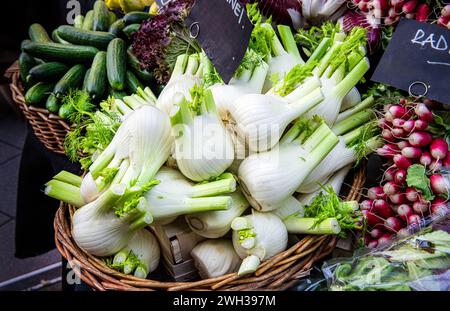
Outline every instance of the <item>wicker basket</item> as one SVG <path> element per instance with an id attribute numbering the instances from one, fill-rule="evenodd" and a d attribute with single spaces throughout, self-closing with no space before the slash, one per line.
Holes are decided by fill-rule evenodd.
<path id="1" fill-rule="evenodd" d="M 81 250 L 74 242 L 71 235 L 71 218 L 74 212 L 74 208 L 66 204 L 61 204 L 54 221 L 55 235 L 55 240 L 57 248 L 63 257 L 67 259 L 76 274 L 86 283 L 96 290 L 138 291 L 143 290 L 167 290 L 171 291 L 190 290 L 235 290 L 285 290 L 295 285 L 299 279 L 307 276 L 314 263 L 328 255 L 332 252 L 338 239 L 334 236 L 302 236 L 299 242 L 280 254 L 262 263 L 254 275 L 239 276 L 235 273 L 215 278 L 192 282 L 163 282 L 151 280 L 145 280 L 120 273 L 107 267 L 102 260 L 88 254 Z M 362 164 L 354 173 L 352 185 L 347 196 L 347 200 L 359 200 L 361 196 L 361 190 L 365 182 L 366 165 Z"/>
<path id="2" fill-rule="evenodd" d="M 13 100 L 18 106 L 27 120 L 31 125 L 36 136 L 44 145 L 47 149 L 60 154 L 65 154 L 64 149 L 64 140 L 67 133 L 70 129 L 70 126 L 62 119 L 58 116 L 48 111 L 48 110 L 27 105 L 24 98 L 23 88 L 20 79 L 18 62 L 15 62 L 5 73 L 6 77 L 11 78 L 11 82 L 10 87 Z"/>

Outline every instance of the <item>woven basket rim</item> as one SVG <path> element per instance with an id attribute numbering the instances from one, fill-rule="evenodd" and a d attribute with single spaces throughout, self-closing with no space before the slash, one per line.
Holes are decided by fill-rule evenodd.
<path id="1" fill-rule="evenodd" d="M 298 242 L 281 253 L 263 262 L 254 275 L 240 276 L 234 273 L 215 278 L 191 282 L 157 281 L 149 279 L 144 280 L 115 271 L 106 266 L 102 260 L 86 253 L 76 245 L 71 234 L 71 218 L 75 209 L 71 206 L 61 203 L 54 220 L 55 238 L 56 247 L 63 257 L 67 260 L 77 276 L 94 289 L 102 291 L 107 290 L 127 291 L 158 290 L 178 291 L 185 290 L 197 291 L 214 290 L 234 290 L 269 290 L 276 291 L 285 290 L 295 285 L 299 280 L 307 275 L 314 263 L 330 254 L 336 245 L 338 237 L 329 235 L 311 235 L 305 236 Z M 366 174 L 366 160 L 355 171 L 352 185 L 346 199 L 360 201 Z"/>

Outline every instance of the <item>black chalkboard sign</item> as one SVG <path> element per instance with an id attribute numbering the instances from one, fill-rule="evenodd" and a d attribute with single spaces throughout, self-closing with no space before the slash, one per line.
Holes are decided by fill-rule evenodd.
<path id="1" fill-rule="evenodd" d="M 164 6 L 173 1 L 175 0 L 156 0 L 156 2 L 158 6 L 159 7 L 160 7 Z"/>
<path id="2" fill-rule="evenodd" d="M 242 60 L 248 45 L 253 26 L 248 18 L 245 6 L 238 0 L 197 0 L 189 16 L 186 21 L 186 26 L 194 37 L 196 37 L 199 43 L 223 79 L 227 83 L 231 79 Z"/>
<path id="3" fill-rule="evenodd" d="M 450 104 L 450 31 L 441 26 L 428 24 L 407 19 L 402 19 L 397 27 L 393 36 L 385 52 L 372 77 L 373 81 L 384 83 L 409 92 L 415 96 L 423 95 L 428 98 L 438 101 L 445 104 Z"/>

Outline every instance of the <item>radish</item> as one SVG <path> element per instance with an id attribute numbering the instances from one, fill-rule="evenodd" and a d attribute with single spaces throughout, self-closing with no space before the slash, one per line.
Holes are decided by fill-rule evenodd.
<path id="1" fill-rule="evenodd" d="M 442 161 L 440 160 L 433 160 L 431 164 L 429 165 L 429 169 L 434 172 L 436 171 L 440 171 L 442 168 Z"/>
<path id="2" fill-rule="evenodd" d="M 396 232 L 401 229 L 403 225 L 401 221 L 398 218 L 394 217 L 390 217 L 386 219 L 384 223 L 384 227 L 388 230 L 394 232 Z"/>
<path id="3" fill-rule="evenodd" d="M 404 184 L 406 180 L 407 172 L 405 170 L 401 169 L 397 170 L 394 176 L 394 182 L 401 186 L 402 185 Z"/>
<path id="4" fill-rule="evenodd" d="M 427 106 L 423 103 L 418 103 L 415 108 L 414 110 L 417 116 L 419 116 L 419 119 L 424 120 L 422 121 L 432 122 L 434 118 L 432 113 Z"/>
<path id="5" fill-rule="evenodd" d="M 428 122 L 420 119 L 414 121 L 414 126 L 415 130 L 422 131 L 426 130 L 428 127 Z"/>
<path id="6" fill-rule="evenodd" d="M 442 198 L 437 198 L 432 202 L 431 207 L 431 211 L 433 215 L 446 215 L 449 213 L 449 209 L 448 204 L 446 200 Z"/>
<path id="7" fill-rule="evenodd" d="M 385 234 L 381 237 L 378 240 L 378 245 L 379 247 L 390 244 L 391 240 L 392 234 L 387 233 Z"/>
<path id="8" fill-rule="evenodd" d="M 370 230 L 370 236 L 375 239 L 377 239 L 381 237 L 384 233 L 381 229 L 377 228 Z"/>
<path id="9" fill-rule="evenodd" d="M 379 186 L 375 186 L 377 187 L 372 187 L 368 189 L 368 196 L 370 200 L 382 199 L 386 197 L 386 195 L 384 192 L 383 187 Z"/>
<path id="10" fill-rule="evenodd" d="M 378 242 L 377 240 L 373 240 L 371 241 L 367 244 L 366 244 L 368 248 L 374 249 L 375 248 L 378 246 Z"/>
<path id="11" fill-rule="evenodd" d="M 383 157 L 391 158 L 398 153 L 395 151 L 390 150 L 384 147 L 380 148 L 379 147 L 376 151 L 377 154 Z"/>
<path id="12" fill-rule="evenodd" d="M 443 17 L 447 19 L 450 19 L 450 4 L 447 4 L 441 11 L 442 18 Z"/>
<path id="13" fill-rule="evenodd" d="M 429 12 L 430 14 L 430 9 L 428 5 L 425 3 L 423 3 L 419 5 L 416 11 L 416 20 L 420 21 L 421 22 L 426 22 L 428 18 Z"/>
<path id="14" fill-rule="evenodd" d="M 397 213 L 400 217 L 402 219 L 406 221 L 410 215 L 414 214 L 413 210 L 409 205 L 405 204 L 402 204 L 398 206 Z"/>
<path id="15" fill-rule="evenodd" d="M 391 113 L 394 119 L 390 122 L 393 122 L 395 118 L 403 118 L 407 116 L 408 114 L 408 110 L 406 107 L 398 105 L 393 105 L 389 108 L 388 113 Z"/>
<path id="16" fill-rule="evenodd" d="M 440 25 L 441 25 L 445 27 L 447 27 L 448 19 L 442 16 L 441 15 L 438 19 L 437 23 Z"/>
<path id="17" fill-rule="evenodd" d="M 407 147 L 411 147 L 411 146 L 407 140 L 403 140 L 397 143 L 397 145 L 398 149 L 401 150 Z"/>
<path id="18" fill-rule="evenodd" d="M 362 2 L 358 3 L 358 7 L 361 11 L 365 13 L 369 12 L 369 6 L 367 2 L 360 1 Z"/>
<path id="19" fill-rule="evenodd" d="M 412 132 L 415 128 L 415 121 L 413 120 L 407 120 L 403 125 L 403 129 L 408 133 Z"/>
<path id="20" fill-rule="evenodd" d="M 409 158 L 420 158 L 422 154 L 422 152 L 420 148 L 416 147 L 406 147 L 402 149 L 401 154 L 406 157 Z"/>
<path id="21" fill-rule="evenodd" d="M 450 166 L 450 152 L 447 151 L 447 155 L 446 156 L 443 160 L 442 163 L 444 168 L 449 168 Z"/>
<path id="22" fill-rule="evenodd" d="M 421 156 L 419 162 L 425 167 L 430 165 L 432 161 L 431 155 L 428 151 L 424 151 Z"/>
<path id="23" fill-rule="evenodd" d="M 372 212 L 381 217 L 385 219 L 394 215 L 389 205 L 386 201 L 378 199 L 374 201 L 372 207 L 371 212 Z"/>
<path id="24" fill-rule="evenodd" d="M 402 238 L 403 238 L 407 237 L 411 235 L 408 229 L 407 228 L 404 228 L 400 229 L 397 233 L 397 237 Z"/>
<path id="25" fill-rule="evenodd" d="M 390 182 L 386 182 L 383 187 L 383 190 L 386 195 L 392 195 L 396 194 L 399 190 L 399 186 L 394 182 L 392 181 L 388 181 Z"/>
<path id="26" fill-rule="evenodd" d="M 408 221 L 409 226 L 410 225 L 420 225 L 421 221 L 422 218 L 418 215 L 417 214 L 413 214 L 409 216 L 407 221 Z"/>
<path id="27" fill-rule="evenodd" d="M 375 225 L 383 223 L 383 219 L 371 212 L 367 210 L 362 210 L 362 213 L 365 218 L 366 218 L 368 226 L 374 227 Z"/>
<path id="28" fill-rule="evenodd" d="M 414 9 L 416 8 L 418 1 L 416 0 L 409 0 L 411 1 L 407 1 L 402 7 L 402 12 L 406 14 L 409 14 L 414 13 Z"/>
<path id="29" fill-rule="evenodd" d="M 419 199 L 419 195 L 416 189 L 412 187 L 407 187 L 405 195 L 407 200 L 411 202 L 414 202 L 418 200 Z"/>
<path id="30" fill-rule="evenodd" d="M 395 142 L 395 138 L 392 132 L 390 131 L 392 130 L 387 129 L 383 129 L 381 134 L 383 138 L 387 141 L 391 142 Z"/>
<path id="31" fill-rule="evenodd" d="M 364 244 L 367 245 L 372 241 L 371 236 L 367 234 L 365 234 L 364 237 Z"/>
<path id="32" fill-rule="evenodd" d="M 449 146 L 445 139 L 441 138 L 437 138 L 432 141 L 432 142 L 430 146 L 430 152 L 432 157 L 436 159 L 442 159 L 446 157 L 447 155 Z"/>
<path id="33" fill-rule="evenodd" d="M 405 15 L 405 18 L 410 19 L 414 19 L 415 15 L 415 13 L 409 13 Z"/>
<path id="34" fill-rule="evenodd" d="M 405 2 L 405 0 L 390 0 L 390 2 L 391 6 L 395 8 L 396 9 L 401 9 L 401 8 Z"/>
<path id="35" fill-rule="evenodd" d="M 417 214 L 424 214 L 428 212 L 429 208 L 429 203 L 421 199 L 417 200 L 419 201 L 414 202 L 413 207 L 414 212 Z"/>
<path id="36" fill-rule="evenodd" d="M 415 147 L 423 147 L 428 145 L 431 144 L 432 140 L 432 136 L 430 133 L 421 131 L 416 131 L 418 132 L 414 132 L 410 135 L 408 140 L 411 145 Z"/>
<path id="37" fill-rule="evenodd" d="M 397 144 L 386 144 L 382 147 L 385 148 L 387 150 L 391 151 L 398 152 L 401 150 L 399 149 Z"/>
<path id="38" fill-rule="evenodd" d="M 401 138 L 405 136 L 406 134 L 407 136 L 407 132 L 404 131 L 403 128 L 398 128 L 394 127 L 391 131 L 392 131 L 392 135 L 396 138 Z"/>
<path id="39" fill-rule="evenodd" d="M 378 121 L 378 126 L 383 129 L 390 129 L 392 127 L 392 123 L 388 122 L 385 118 L 380 118 Z"/>
<path id="40" fill-rule="evenodd" d="M 394 204 L 402 204 L 406 202 L 406 199 L 405 194 L 401 193 L 396 193 L 398 194 L 389 195 L 389 200 Z"/>
<path id="41" fill-rule="evenodd" d="M 384 116 L 386 120 L 387 121 L 391 123 L 392 123 L 395 118 L 392 114 L 391 112 L 387 111 Z"/>
<path id="42" fill-rule="evenodd" d="M 395 127 L 403 127 L 404 123 L 406 122 L 405 120 L 400 118 L 397 118 L 393 120 L 392 125 Z"/>
<path id="43" fill-rule="evenodd" d="M 396 168 L 392 166 L 388 168 L 387 168 L 384 174 L 383 180 L 389 181 L 393 181 L 395 176 Z"/>
<path id="44" fill-rule="evenodd" d="M 393 158 L 395 165 L 400 169 L 402 169 L 407 170 L 412 164 L 411 160 L 404 156 L 400 154 L 396 154 Z"/>
<path id="45" fill-rule="evenodd" d="M 450 185 L 449 181 L 447 177 L 441 174 L 434 174 L 430 176 L 430 183 L 432 191 L 436 194 L 444 194 L 448 195 L 450 187 Z"/>
<path id="46" fill-rule="evenodd" d="M 397 15 L 397 13 L 394 7 L 391 7 L 388 11 L 388 18 L 391 18 L 392 20 L 396 20 L 395 19 Z"/>
<path id="47" fill-rule="evenodd" d="M 393 25 L 398 22 L 398 21 L 400 18 L 400 16 L 395 16 L 393 17 L 389 16 L 384 19 L 384 24 L 388 26 Z"/>

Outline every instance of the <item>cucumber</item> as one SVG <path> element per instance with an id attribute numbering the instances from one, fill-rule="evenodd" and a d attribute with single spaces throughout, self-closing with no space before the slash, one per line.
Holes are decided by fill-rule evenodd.
<path id="1" fill-rule="evenodd" d="M 86 70 L 85 66 L 78 64 L 72 67 L 58 82 L 55 86 L 53 92 L 58 98 L 65 94 L 71 89 L 79 88 L 82 84 Z"/>
<path id="2" fill-rule="evenodd" d="M 75 112 L 74 107 L 68 104 L 63 104 L 59 109 L 58 115 L 63 119 L 69 119 L 69 117 Z"/>
<path id="3" fill-rule="evenodd" d="M 79 29 L 83 29 L 82 28 L 84 21 L 84 16 L 82 15 L 77 15 L 74 20 L 74 27 Z"/>
<path id="4" fill-rule="evenodd" d="M 117 16 L 114 12 L 110 11 L 108 12 L 109 16 L 109 26 L 110 26 L 117 20 Z"/>
<path id="5" fill-rule="evenodd" d="M 128 95 L 126 93 L 122 91 L 118 91 L 111 88 L 110 87 L 109 94 L 109 95 L 115 98 L 115 99 L 119 99 L 121 100 Z"/>
<path id="6" fill-rule="evenodd" d="M 98 51 L 98 49 L 94 47 L 87 46 L 71 45 L 56 43 L 51 43 L 29 42 L 24 45 L 23 50 L 31 55 L 31 56 L 48 60 L 59 61 L 73 63 L 78 63 L 91 61 L 95 56 Z"/>
<path id="7" fill-rule="evenodd" d="M 58 113 L 60 106 L 59 100 L 58 99 L 55 94 L 51 93 L 48 98 L 45 105 L 47 110 L 52 113 Z"/>
<path id="8" fill-rule="evenodd" d="M 114 89 L 119 90 L 123 90 L 125 87 L 126 63 L 126 46 L 124 41 L 120 38 L 116 38 L 110 42 L 107 51 L 107 75 L 110 86 Z"/>
<path id="9" fill-rule="evenodd" d="M 28 105 L 33 105 L 35 106 L 43 102 L 49 95 L 54 87 L 55 83 L 51 83 L 39 82 L 32 87 L 26 92 L 25 96 L 25 100 Z"/>
<path id="10" fill-rule="evenodd" d="M 47 32 L 42 26 L 42 25 L 35 23 L 36 24 L 32 24 L 29 28 L 29 36 L 33 42 L 52 42 Z"/>
<path id="11" fill-rule="evenodd" d="M 87 46 L 91 46 L 95 47 L 99 49 L 106 50 L 110 41 L 116 37 L 114 35 L 108 32 L 92 31 L 88 30 L 78 29 L 72 26 L 63 25 L 57 28 L 57 32 L 61 38 L 71 43 L 81 45 Z"/>
<path id="12" fill-rule="evenodd" d="M 87 30 L 93 30 L 94 13 L 93 10 L 89 10 L 91 11 L 88 11 L 85 17 L 83 22 L 82 29 Z"/>
<path id="13" fill-rule="evenodd" d="M 150 82 L 154 81 L 154 75 L 146 70 L 141 69 L 140 67 L 140 63 L 136 56 L 132 53 L 131 46 L 127 51 L 127 62 L 130 69 L 138 78 L 146 82 Z"/>
<path id="14" fill-rule="evenodd" d="M 124 21 L 125 21 L 126 25 L 135 24 L 139 24 L 151 17 L 151 16 L 149 13 L 140 11 L 132 11 L 134 12 L 130 12 L 123 17 Z"/>
<path id="15" fill-rule="evenodd" d="M 139 30 L 140 24 L 132 24 L 127 26 L 123 29 L 123 33 L 131 40 L 133 36 L 133 34 Z"/>
<path id="16" fill-rule="evenodd" d="M 144 87 L 140 81 L 138 79 L 131 71 L 127 70 L 126 75 L 126 87 L 127 91 L 131 94 L 135 94 L 137 91 L 139 87 L 143 89 L 144 89 Z"/>
<path id="17" fill-rule="evenodd" d="M 109 32 L 113 34 L 118 37 L 122 35 L 124 33 L 122 32 L 126 25 L 124 20 L 123 19 L 119 19 L 112 23 L 109 29 Z"/>
<path id="18" fill-rule="evenodd" d="M 47 63 L 41 64 L 34 67 L 29 71 L 29 75 L 26 79 L 30 78 L 37 81 L 50 82 L 59 80 L 69 69 L 69 67 L 62 63 L 56 62 L 51 62 Z"/>
<path id="19" fill-rule="evenodd" d="M 101 51 L 97 53 L 92 64 L 91 70 L 86 83 L 86 91 L 94 98 L 101 98 L 105 92 L 106 88 L 107 81 L 106 58 L 106 52 Z"/>
<path id="20" fill-rule="evenodd" d="M 93 12 L 93 30 L 96 31 L 107 31 L 109 27 L 109 16 L 108 9 L 104 1 L 100 0 L 97 0 L 94 5 Z"/>
<path id="21" fill-rule="evenodd" d="M 62 44 L 71 44 L 71 43 L 61 38 L 58 33 L 56 29 L 52 32 L 52 38 L 54 41 L 54 42 Z"/>
<path id="22" fill-rule="evenodd" d="M 31 69 L 36 66 L 36 61 L 33 57 L 28 54 L 24 52 L 22 52 L 19 57 L 19 66 L 20 76 L 22 81 L 25 82 L 27 81 L 27 77 Z"/>
<path id="23" fill-rule="evenodd" d="M 23 49 L 23 47 L 27 44 L 31 42 L 31 40 L 30 39 L 25 39 L 27 40 L 23 40 L 21 43 L 21 49 Z"/>
<path id="24" fill-rule="evenodd" d="M 85 90 L 86 90 L 86 88 L 87 84 L 91 69 L 90 68 L 86 71 L 85 76 L 83 82 L 82 89 Z"/>

